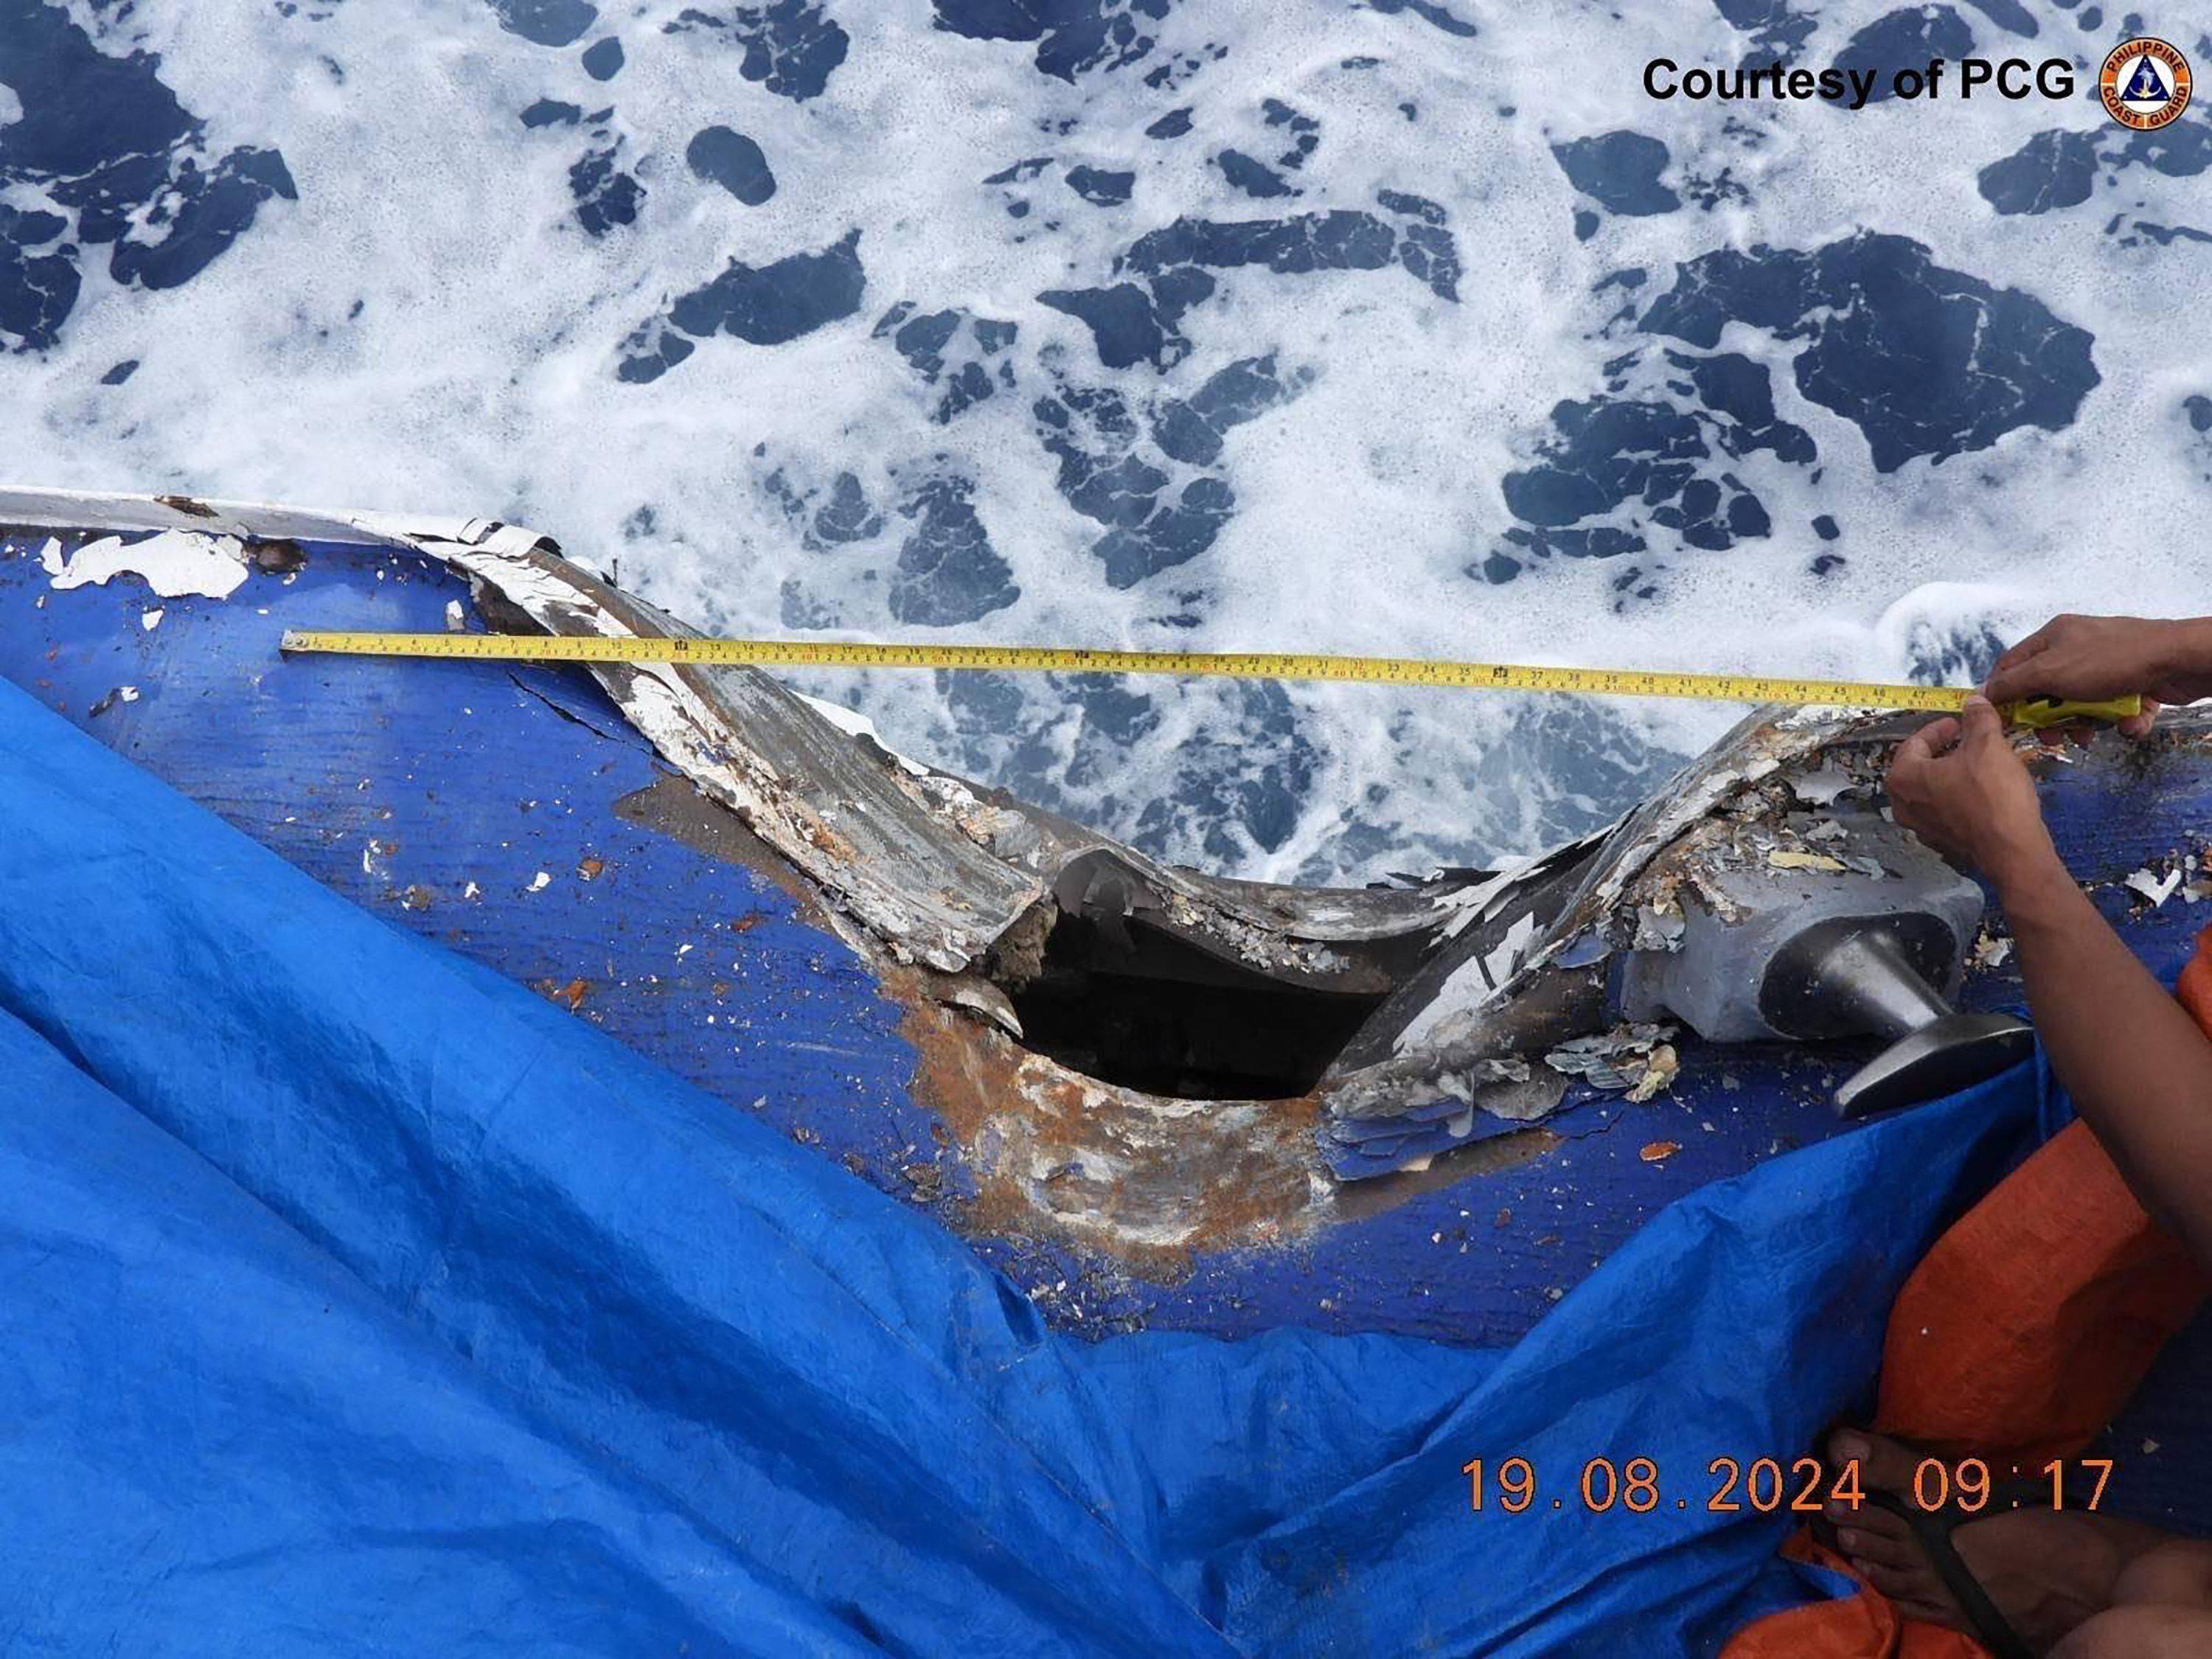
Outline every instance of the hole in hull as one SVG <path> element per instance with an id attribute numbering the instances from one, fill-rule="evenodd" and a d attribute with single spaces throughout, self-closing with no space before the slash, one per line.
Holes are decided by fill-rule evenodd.
<path id="1" fill-rule="evenodd" d="M 1010 991 L 1029 1048 L 1089 1077 L 1170 1097 L 1214 1099 L 1290 1099 L 1309 1092 L 1382 1000 L 1384 994 L 1325 991 L 1285 983 L 1224 961 L 1134 917 L 1104 923 L 1063 915 L 1050 931 L 1033 977 Z"/>

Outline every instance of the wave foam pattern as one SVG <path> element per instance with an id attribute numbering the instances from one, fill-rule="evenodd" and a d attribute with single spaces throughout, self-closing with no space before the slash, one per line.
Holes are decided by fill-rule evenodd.
<path id="1" fill-rule="evenodd" d="M 2212 477 L 2212 345 L 2179 324 L 2212 301 L 2211 121 L 2131 137 L 2103 120 L 2087 74 L 2120 23 L 2049 0 L 1897 9 L 1869 0 L 1497 5 L 1489 0 L 651 0 L 618 11 L 581 0 L 0 0 L 0 379 L 12 410 L 8 474 L 46 483 L 496 515 L 537 526 L 659 603 L 716 629 L 1183 648 L 1273 648 L 1888 677 L 1972 674 L 2004 638 L 2057 608 L 2204 611 L 2212 549 L 2196 535 Z M 1733 717 L 1731 710 L 1291 686 L 881 675 L 810 679 L 915 754 L 984 777 L 1171 856 L 1259 878 L 1346 880 L 1527 852 L 1615 814 Z M 1864 62 L 1939 47 L 2077 60 L 2080 103 L 1654 104 L 1638 90 L 1644 60 Z"/>

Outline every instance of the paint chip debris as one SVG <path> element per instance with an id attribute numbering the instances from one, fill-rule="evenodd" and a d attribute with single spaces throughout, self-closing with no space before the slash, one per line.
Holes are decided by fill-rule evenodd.
<path id="1" fill-rule="evenodd" d="M 1676 1051 L 1670 1044 L 1660 1043 L 1652 1049 L 1642 1074 L 1629 1091 L 1626 1097 L 1631 1103 L 1641 1103 L 1650 1100 L 1672 1085 L 1680 1069 Z"/>
<path id="2" fill-rule="evenodd" d="M 1687 920 L 1675 902 L 1662 908 L 1645 904 L 1638 908 L 1636 930 L 1632 941 L 1632 949 L 1641 951 L 1675 951 L 1681 948 Z"/>
<path id="3" fill-rule="evenodd" d="M 1978 937 L 1972 948 L 1972 965 L 1979 969 L 1990 970 L 2000 967 L 2011 955 L 2014 942 L 2010 938 L 1994 935 L 1984 929 Z"/>
<path id="4" fill-rule="evenodd" d="M 562 983 L 549 979 L 534 981 L 533 988 L 550 1000 L 572 1012 L 577 1012 L 590 990 L 589 981 L 579 977 Z"/>
<path id="5" fill-rule="evenodd" d="M 1669 1085 L 1680 1066 L 1669 1040 L 1675 1034 L 1674 1026 L 1656 1023 L 1625 1024 L 1611 1031 L 1572 1039 L 1547 1052 L 1544 1063 L 1554 1072 L 1580 1079 L 1600 1090 L 1629 1091 L 1644 1085 L 1649 1073 L 1656 1072 L 1660 1075 L 1650 1084 L 1650 1092 L 1637 1098 L 1647 1099 Z"/>
<path id="6" fill-rule="evenodd" d="M 550 883 L 552 878 L 550 872 L 541 870 L 537 872 L 526 889 L 527 892 L 535 893 L 544 890 Z"/>
<path id="7" fill-rule="evenodd" d="M 103 585 L 118 574 L 136 574 L 163 599 L 193 594 L 219 599 L 226 598 L 245 581 L 248 568 L 243 545 L 239 538 L 171 530 L 127 544 L 119 535 L 105 537 L 82 545 L 73 555 L 64 556 L 59 540 L 50 538 L 40 552 L 41 563 L 55 589 L 68 590 L 88 585 Z"/>
<path id="8" fill-rule="evenodd" d="M 2124 885 L 2149 902 L 2152 908 L 2160 908 L 2172 895 L 2181 884 L 2183 872 L 2178 867 L 2160 878 L 2147 867 L 2132 872 L 2124 879 Z"/>
<path id="9" fill-rule="evenodd" d="M 1810 805 L 1825 806 L 1831 805 L 1842 794 L 1858 786 L 1858 781 L 1846 769 L 1832 763 L 1811 772 L 1789 779 L 1790 787 L 1799 799 Z"/>
<path id="10" fill-rule="evenodd" d="M 1767 861 L 1774 868 L 1787 870 L 1801 870 L 1841 873 L 1849 867 L 1841 860 L 1827 854 L 1796 849 L 1778 848 L 1769 853 Z M 1875 873 L 1881 873 L 1876 865 Z"/>
<path id="11" fill-rule="evenodd" d="M 1638 1153 L 1641 1160 L 1650 1164 L 1663 1163 L 1681 1151 L 1679 1143 L 1668 1140 L 1656 1140 L 1644 1146 Z"/>

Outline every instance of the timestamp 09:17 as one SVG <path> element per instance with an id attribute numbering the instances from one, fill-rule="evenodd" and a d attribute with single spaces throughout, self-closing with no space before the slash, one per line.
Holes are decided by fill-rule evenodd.
<path id="1" fill-rule="evenodd" d="M 1562 1496 L 1543 1491 L 1532 1461 L 1516 1455 L 1493 1465 L 1477 1458 L 1462 1464 L 1471 1511 L 1556 1512 L 1571 1507 L 1590 1514 L 1690 1510 L 1693 1498 L 1664 1491 L 1658 1463 L 1650 1457 L 1593 1457 L 1583 1463 L 1572 1486 Z M 1707 1483 L 1697 1492 L 1698 1507 L 1712 1513 L 1819 1514 L 1832 1501 L 1856 1511 L 1864 1503 L 1864 1485 L 1856 1461 L 1834 1466 L 1807 1455 L 1790 1461 L 1762 1456 L 1747 1463 L 1730 1456 L 1714 1457 L 1706 1466 Z M 1916 1508 L 1931 1512 L 1950 1507 L 1971 1514 L 1988 1506 L 1997 1486 L 1988 1464 L 1977 1457 L 1950 1461 L 1930 1457 L 1917 1464 L 1909 1489 L 1900 1495 Z M 2112 1467 L 2111 1459 L 2080 1459 L 2047 1463 L 2041 1468 L 2051 1506 L 2097 1509 Z"/>

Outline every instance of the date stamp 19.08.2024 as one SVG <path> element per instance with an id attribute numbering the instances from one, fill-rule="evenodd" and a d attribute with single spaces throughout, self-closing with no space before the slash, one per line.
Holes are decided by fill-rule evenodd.
<path id="1" fill-rule="evenodd" d="M 1512 1455 L 1496 1462 L 1476 1457 L 1462 1465 L 1471 1511 L 1510 1515 L 1566 1513 L 1644 1515 L 1697 1508 L 1715 1514 L 1821 1514 L 1834 1502 L 1855 1511 L 1865 1502 L 1865 1484 L 1856 1462 L 1832 1465 L 1811 1455 L 1793 1459 L 1713 1457 L 1687 1490 L 1670 1486 L 1652 1457 L 1591 1457 L 1561 1480 L 1546 1481 L 1528 1457 Z M 2112 1459 L 2054 1460 L 2039 1467 L 1993 1466 L 1979 1458 L 1948 1459 L 1921 1459 L 1900 1498 L 1924 1510 L 1955 1510 L 1966 1513 L 2042 1506 L 2096 1510 L 2114 1464 Z"/>

